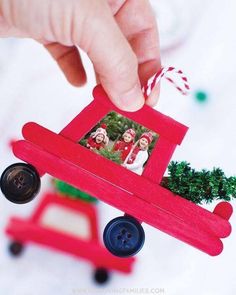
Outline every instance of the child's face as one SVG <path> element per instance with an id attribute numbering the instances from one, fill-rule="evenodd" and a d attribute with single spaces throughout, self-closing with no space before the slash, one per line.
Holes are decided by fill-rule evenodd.
<path id="1" fill-rule="evenodd" d="M 97 142 L 95 143 L 102 143 L 104 139 L 104 135 L 100 134 L 99 133 L 96 137 L 95 141 Z"/>
<path id="2" fill-rule="evenodd" d="M 141 138 L 139 141 L 140 148 L 143 150 L 146 150 L 148 146 L 148 144 L 149 144 L 147 139 L 145 138 Z"/>
<path id="3" fill-rule="evenodd" d="M 125 133 L 123 136 L 124 141 L 127 143 L 131 142 L 132 138 L 132 137 L 129 133 Z"/>

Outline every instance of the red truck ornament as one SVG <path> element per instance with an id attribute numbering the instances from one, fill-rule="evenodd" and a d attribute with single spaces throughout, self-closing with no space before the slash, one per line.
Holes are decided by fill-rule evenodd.
<path id="1" fill-rule="evenodd" d="M 24 140 L 16 141 L 13 145 L 13 151 L 16 156 L 27 163 L 17 163 L 6 168 L 1 177 L 1 189 L 6 198 L 16 203 L 24 203 L 33 199 L 40 189 L 40 178 L 46 173 L 67 183 L 87 193 L 124 212 L 124 216 L 116 218 L 109 222 L 104 231 L 104 242 L 108 250 L 115 255 L 122 257 L 132 256 L 140 250 L 144 242 L 144 231 L 140 223 L 144 222 L 212 256 L 220 254 L 224 248 L 221 239 L 230 236 L 231 226 L 228 220 L 232 213 L 232 206 L 226 202 L 220 202 L 212 213 L 207 210 L 173 193 L 160 185 L 162 179 L 176 146 L 180 145 L 188 129 L 184 125 L 146 105 L 141 110 L 134 112 L 126 112 L 119 109 L 110 101 L 101 85 L 97 85 L 93 92 L 94 100 L 80 113 L 58 134 L 32 122 L 25 124 L 22 131 Z M 141 176 L 91 151 L 78 143 L 99 121 L 113 111 L 153 131 L 159 136 Z"/>

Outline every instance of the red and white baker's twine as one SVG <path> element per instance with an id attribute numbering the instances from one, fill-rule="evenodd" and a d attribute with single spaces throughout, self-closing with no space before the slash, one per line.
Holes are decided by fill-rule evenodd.
<path id="1" fill-rule="evenodd" d="M 176 89 L 184 95 L 188 95 L 190 89 L 187 78 L 183 73 L 181 70 L 177 70 L 176 68 L 172 67 L 164 67 L 158 72 L 150 78 L 145 86 L 143 86 L 142 90 L 146 99 L 151 93 L 153 88 L 159 83 L 162 77 L 166 77 L 164 78 L 169 81 Z M 180 81 L 182 85 L 180 87 Z M 171 76 L 172 78 L 168 77 Z"/>

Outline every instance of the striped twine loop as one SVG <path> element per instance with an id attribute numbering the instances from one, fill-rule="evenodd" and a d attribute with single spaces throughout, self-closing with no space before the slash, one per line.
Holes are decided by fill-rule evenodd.
<path id="1" fill-rule="evenodd" d="M 142 90 L 146 99 L 148 98 L 151 93 L 153 88 L 160 82 L 161 78 L 165 77 L 165 79 L 169 81 L 182 95 L 188 95 L 190 89 L 189 84 L 187 78 L 183 73 L 181 70 L 177 70 L 176 68 L 172 67 L 162 67 L 160 71 L 155 74 L 150 78 L 145 86 L 143 86 Z M 182 86 L 179 86 L 180 82 L 181 81 Z M 177 81 L 176 77 L 177 78 L 179 79 Z M 168 77 L 171 76 L 172 78 Z"/>

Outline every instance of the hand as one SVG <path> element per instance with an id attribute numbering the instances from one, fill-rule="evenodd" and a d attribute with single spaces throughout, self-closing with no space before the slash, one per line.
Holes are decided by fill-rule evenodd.
<path id="1" fill-rule="evenodd" d="M 148 0 L 42 0 L 0 0 L 0 37 L 30 37 L 44 45 L 58 64 L 71 84 L 78 86 L 83 85 L 86 81 L 86 73 L 80 56 L 78 47 L 85 51 L 93 63 L 96 75 L 110 98 L 118 108 L 129 111 L 134 111 L 140 109 L 144 102 L 140 84 L 142 84 L 160 68 L 160 54 L 156 22 Z M 155 99 L 151 99 L 147 104 L 152 105 L 156 103 Z"/>

